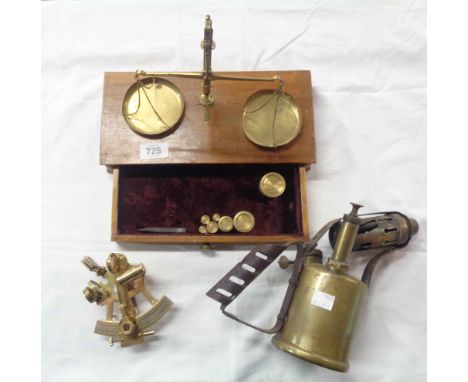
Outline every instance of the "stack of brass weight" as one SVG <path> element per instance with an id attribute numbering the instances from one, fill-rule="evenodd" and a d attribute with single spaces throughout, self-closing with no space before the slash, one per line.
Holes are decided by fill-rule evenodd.
<path id="1" fill-rule="evenodd" d="M 222 216 L 218 213 L 214 213 L 211 217 L 205 213 L 200 219 L 199 233 L 204 234 L 214 234 L 220 231 L 226 233 L 231 232 L 234 228 L 237 232 L 244 233 L 248 233 L 255 227 L 255 217 L 251 212 L 243 210 L 238 212 L 232 217 L 225 215 Z M 269 172 L 262 177 L 259 183 L 259 189 L 261 194 L 269 198 L 275 198 L 281 196 L 284 192 L 286 188 L 286 183 L 284 178 L 281 174 L 274 172 Z"/>
<path id="2" fill-rule="evenodd" d="M 226 233 L 231 232 L 234 228 L 237 232 L 244 233 L 248 233 L 254 228 L 255 224 L 255 219 L 252 213 L 248 211 L 239 211 L 232 217 L 225 215 L 222 216 L 218 213 L 214 213 L 210 219 L 210 215 L 204 215 L 199 219 L 202 224 L 199 228 L 199 232 L 202 234 L 214 234 L 220 231 Z"/>

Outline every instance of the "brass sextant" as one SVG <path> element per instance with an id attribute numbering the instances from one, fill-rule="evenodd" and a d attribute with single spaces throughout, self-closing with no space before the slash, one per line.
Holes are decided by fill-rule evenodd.
<path id="1" fill-rule="evenodd" d="M 91 280 L 83 291 L 84 295 L 89 302 L 95 302 L 99 305 L 105 305 L 107 310 L 106 319 L 96 321 L 95 333 L 108 337 L 111 346 L 118 341 L 124 347 L 142 343 L 145 336 L 155 334 L 150 328 L 166 314 L 174 303 L 164 295 L 158 300 L 149 292 L 145 285 L 145 268 L 143 264 L 131 265 L 124 254 L 111 253 L 107 258 L 106 267 L 100 266 L 90 257 L 84 257 L 81 262 L 91 271 L 104 278 L 107 282 L 103 283 Z M 145 312 L 139 312 L 135 297 L 141 293 L 152 306 Z M 120 314 L 120 319 L 115 319 L 114 312 L 114 303 L 118 303 Z"/>
<path id="2" fill-rule="evenodd" d="M 379 259 L 395 250 L 408 244 L 412 237 L 418 230 L 417 222 L 398 212 L 388 212 L 358 215 L 359 204 L 354 204 L 351 212 L 326 224 L 305 246 L 297 245 L 297 256 L 293 262 L 282 255 L 278 264 L 283 268 L 287 268 L 292 263 L 294 267 L 287 291 L 275 325 L 269 329 L 260 328 L 249 323 L 226 311 L 226 307 L 271 263 L 283 252 L 286 246 L 277 245 L 261 246 L 254 249 L 237 265 L 207 292 L 208 296 L 221 303 L 221 309 L 224 314 L 233 319 L 265 333 L 275 334 L 271 341 L 277 348 L 310 362 L 332 369 L 343 372 L 347 370 L 349 366 L 347 359 L 350 343 L 357 318 L 368 289 L 373 271 Z M 366 266 L 361 279 L 349 275 L 347 258 L 354 249 L 360 251 L 379 248 Z M 321 251 L 317 249 L 318 242 L 328 231 L 334 251 L 331 257 L 325 263 Z"/>
<path id="3" fill-rule="evenodd" d="M 210 109 L 216 103 L 212 91 L 213 81 L 240 81 L 277 82 L 277 89 L 263 89 L 251 95 L 246 102 L 242 114 L 242 126 L 246 137 L 258 145 L 273 148 L 287 144 L 293 140 L 300 132 L 302 125 L 302 111 L 291 95 L 287 94 L 283 89 L 284 84 L 279 76 L 265 77 L 234 76 L 218 74 L 212 71 L 212 51 L 216 45 L 213 39 L 212 19 L 208 14 L 205 18 L 204 37 L 200 45 L 203 50 L 203 70 L 199 72 L 154 72 L 137 70 L 135 76 L 136 81 L 128 90 L 124 98 L 122 109 L 122 113 L 128 125 L 136 132 L 143 135 L 154 136 L 164 134 L 177 127 L 183 116 L 185 105 L 183 97 L 176 85 L 163 77 L 181 77 L 197 79 L 201 80 L 201 91 L 199 103 L 204 109 L 204 122 L 208 122 L 212 119 Z"/>

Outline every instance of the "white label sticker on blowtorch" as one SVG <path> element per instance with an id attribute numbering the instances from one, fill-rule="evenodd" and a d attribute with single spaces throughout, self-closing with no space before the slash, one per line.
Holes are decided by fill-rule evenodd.
<path id="1" fill-rule="evenodd" d="M 159 143 L 146 143 L 140 144 L 140 159 L 152 159 L 169 158 L 169 148 L 167 142 L 161 142 Z"/>
<path id="2" fill-rule="evenodd" d="M 311 304 L 312 304 L 327 310 L 330 311 L 332 310 L 335 298 L 336 297 L 332 295 L 327 293 L 316 290 L 315 291 L 311 300 Z"/>

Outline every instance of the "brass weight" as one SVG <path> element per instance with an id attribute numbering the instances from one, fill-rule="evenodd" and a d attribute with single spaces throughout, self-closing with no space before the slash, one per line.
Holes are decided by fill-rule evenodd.
<path id="1" fill-rule="evenodd" d="M 205 214 L 206 215 L 201 216 L 200 221 L 202 224 L 206 225 L 210 222 L 210 218 L 209 216 Z"/>
<path id="2" fill-rule="evenodd" d="M 259 183 L 259 189 L 262 194 L 270 198 L 275 198 L 281 196 L 284 192 L 286 188 L 286 183 L 284 177 L 280 174 L 275 172 L 271 172 L 264 175 L 261 179 Z"/>
<path id="3" fill-rule="evenodd" d="M 253 215 L 253 214 L 248 211 L 238 211 L 240 212 L 236 213 L 233 219 L 233 223 L 234 227 L 238 232 L 245 233 L 249 232 L 254 228 L 255 224 L 255 219 Z"/>
<path id="4" fill-rule="evenodd" d="M 222 216 L 218 222 L 219 229 L 223 232 L 228 232 L 232 231 L 233 227 L 233 219 L 229 216 Z"/>
<path id="5" fill-rule="evenodd" d="M 211 221 L 207 224 L 206 229 L 207 227 L 207 232 L 213 234 L 217 232 L 219 228 L 217 222 L 213 221 Z"/>

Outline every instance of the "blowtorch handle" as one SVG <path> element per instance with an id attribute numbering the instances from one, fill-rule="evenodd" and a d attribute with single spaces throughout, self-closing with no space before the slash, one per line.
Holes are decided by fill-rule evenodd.
<path id="1" fill-rule="evenodd" d="M 261 328 L 251 324 L 226 311 L 226 307 L 257 277 L 288 247 L 281 245 L 262 246 L 254 248 L 243 260 L 232 269 L 205 294 L 221 304 L 221 310 L 223 314 L 234 320 L 259 331 L 270 334 L 276 333 L 282 328 L 298 281 L 302 270 L 304 256 L 312 255 L 319 241 L 332 225 L 342 219 L 334 219 L 326 224 L 316 233 L 314 237 L 303 246 L 301 243 L 296 244 L 297 252 L 294 263 L 294 267 L 284 299 L 275 323 L 273 327 L 269 329 Z M 246 270 L 245 264 L 254 269 Z M 242 279 L 243 283 L 239 283 L 238 279 Z"/>

